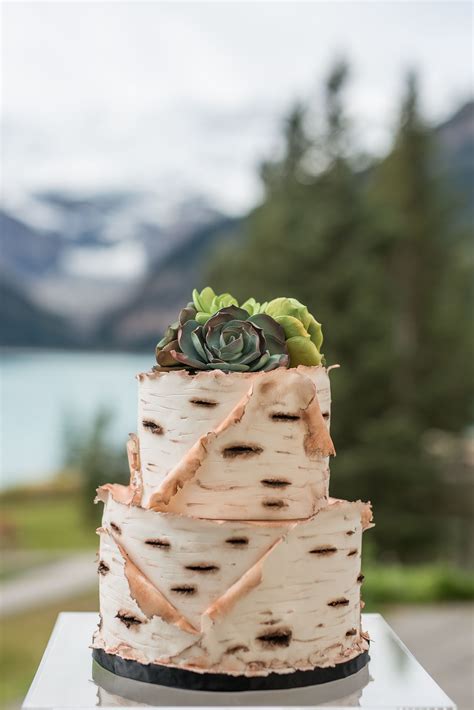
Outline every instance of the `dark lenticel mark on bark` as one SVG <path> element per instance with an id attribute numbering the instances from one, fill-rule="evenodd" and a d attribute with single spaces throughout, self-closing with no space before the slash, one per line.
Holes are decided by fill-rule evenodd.
<path id="1" fill-rule="evenodd" d="M 153 547 L 165 549 L 169 549 L 171 548 L 171 544 L 169 541 L 162 539 L 145 539 L 145 544 Z"/>
<path id="2" fill-rule="evenodd" d="M 345 598 L 340 598 L 327 603 L 327 605 L 332 607 L 345 606 L 349 605 L 349 600 Z"/>
<path id="3" fill-rule="evenodd" d="M 225 458 L 234 458 L 238 457 L 247 458 L 261 454 L 264 450 L 260 447 L 255 445 L 250 445 L 243 444 L 237 445 L 229 446 L 223 449 L 222 453 Z"/>
<path id="4" fill-rule="evenodd" d="M 100 560 L 97 572 L 103 576 L 105 576 L 110 570 L 109 566 L 102 560 Z"/>
<path id="5" fill-rule="evenodd" d="M 152 420 L 143 420 L 142 422 L 142 426 L 151 433 L 157 435 L 162 435 L 164 432 L 163 427 L 159 424 L 155 422 Z"/>
<path id="6" fill-rule="evenodd" d="M 240 652 L 248 652 L 249 650 L 248 646 L 242 645 L 236 645 L 229 648 L 225 651 L 225 654 L 234 654 Z"/>
<path id="7" fill-rule="evenodd" d="M 287 480 L 279 478 L 270 478 L 266 479 L 261 479 L 260 483 L 264 486 L 274 488 L 282 488 L 291 485 L 291 482 Z"/>
<path id="8" fill-rule="evenodd" d="M 348 530 L 347 532 L 346 530 L 346 535 L 351 536 L 355 534 L 355 531 L 353 530 Z"/>
<path id="9" fill-rule="evenodd" d="M 347 555 L 348 557 L 356 555 L 358 553 L 358 549 L 356 548 L 354 548 L 349 551 Z"/>
<path id="10" fill-rule="evenodd" d="M 196 398 L 197 399 L 192 399 L 191 398 L 190 403 L 196 406 L 205 407 L 214 407 L 218 405 L 218 402 L 211 400 L 200 399 Z"/>
<path id="11" fill-rule="evenodd" d="M 272 648 L 278 646 L 284 647 L 288 647 L 291 641 L 292 635 L 292 631 L 287 628 L 282 628 L 260 635 L 255 639 L 260 642 L 264 648 Z"/>
<path id="12" fill-rule="evenodd" d="M 171 587 L 171 591 L 179 594 L 186 595 L 194 595 L 197 591 L 197 590 L 196 586 L 192 585 L 178 585 L 180 586 Z"/>
<path id="13" fill-rule="evenodd" d="M 120 611 L 116 614 L 116 618 L 120 620 L 128 629 L 134 626 L 137 626 L 143 623 L 140 619 L 135 616 L 130 612 Z"/>
<path id="14" fill-rule="evenodd" d="M 330 416 L 330 413 L 329 412 L 326 412 L 322 413 L 322 415 L 323 419 L 328 420 Z"/>
<path id="15" fill-rule="evenodd" d="M 209 573 L 219 571 L 220 567 L 214 564 L 199 563 L 195 564 L 185 565 L 185 569 L 198 572 L 205 573 Z"/>
<path id="16" fill-rule="evenodd" d="M 112 522 L 109 524 L 113 531 L 120 535 L 121 533 L 121 529 L 116 523 Z"/>
<path id="17" fill-rule="evenodd" d="M 355 636 L 357 633 L 357 629 L 353 628 L 352 628 L 348 630 L 345 635 L 348 637 Z"/>
<path id="18" fill-rule="evenodd" d="M 232 537 L 234 538 L 229 538 L 225 540 L 226 543 L 233 546 L 238 547 L 242 547 L 246 546 L 250 543 L 249 542 L 248 538 L 244 537 Z"/>
<path id="19" fill-rule="evenodd" d="M 364 581 L 365 577 L 361 572 L 357 578 L 357 582 L 360 584 Z"/>
<path id="20" fill-rule="evenodd" d="M 280 499 L 270 499 L 262 502 L 262 506 L 265 508 L 272 508 L 281 509 L 287 507 L 287 503 L 284 501 Z"/>
<path id="21" fill-rule="evenodd" d="M 310 554 L 313 554 L 323 556 L 327 556 L 333 554 L 337 552 L 337 547 L 328 546 L 327 547 L 323 547 L 317 548 L 310 550 Z"/>
<path id="22" fill-rule="evenodd" d="M 280 412 L 281 413 L 275 413 L 271 415 L 271 419 L 274 421 L 280 421 L 284 422 L 293 421 L 297 421 L 301 419 L 300 415 Z"/>

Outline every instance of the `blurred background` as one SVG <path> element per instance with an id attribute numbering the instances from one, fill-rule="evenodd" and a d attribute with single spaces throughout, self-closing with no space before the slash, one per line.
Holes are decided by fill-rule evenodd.
<path id="1" fill-rule="evenodd" d="M 414 652 L 461 708 L 473 708 L 472 682 L 474 573 L 473 261 L 474 107 L 472 96 L 472 4 L 465 2 L 379 3 L 18 3 L 3 4 L 2 29 L 3 181 L 0 217 L 1 331 L 1 543 L 2 703 L 15 708 L 28 688 L 59 610 L 97 609 L 94 530 L 101 511 L 91 503 L 97 484 L 126 479 L 125 439 L 136 426 L 136 373 L 153 366 L 155 343 L 197 286 L 264 300 L 285 294 L 302 300 L 324 326 L 326 363 L 342 365 L 333 372 L 333 437 L 339 454 L 332 464 L 331 493 L 336 496 L 373 501 L 377 526 L 366 538 L 364 597 L 369 611 L 383 611 Z"/>

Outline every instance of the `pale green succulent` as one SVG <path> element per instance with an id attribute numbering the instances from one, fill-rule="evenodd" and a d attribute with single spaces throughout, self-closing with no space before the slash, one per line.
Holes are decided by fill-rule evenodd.
<path id="1" fill-rule="evenodd" d="M 299 365 L 307 365 L 311 366 L 321 364 L 323 356 L 321 350 L 323 339 L 321 326 L 304 305 L 295 299 L 282 297 L 270 301 L 265 308 L 265 313 L 275 319 L 284 330 L 288 352 L 290 357 L 290 368 Z"/>
<path id="2" fill-rule="evenodd" d="M 194 304 L 196 311 L 195 320 L 201 325 L 205 324 L 209 318 L 223 308 L 234 306 L 238 306 L 238 302 L 231 294 L 227 293 L 216 295 L 212 288 L 206 287 L 200 293 L 194 288 L 192 295 Z"/>
<path id="3" fill-rule="evenodd" d="M 240 307 L 244 309 L 251 315 L 263 314 L 268 304 L 266 301 L 262 304 L 258 303 L 253 297 L 247 299 Z"/>

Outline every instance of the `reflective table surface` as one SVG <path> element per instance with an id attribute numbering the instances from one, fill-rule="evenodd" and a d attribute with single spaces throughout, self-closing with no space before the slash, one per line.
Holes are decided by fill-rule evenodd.
<path id="1" fill-rule="evenodd" d="M 89 645 L 98 621 L 97 613 L 61 613 L 34 680 L 23 705 L 24 710 L 49 708 L 84 709 L 100 706 L 105 708 L 122 707 L 237 707 L 274 707 L 351 708 L 355 707 L 384 710 L 455 710 L 455 705 L 421 666 L 379 614 L 363 614 L 363 627 L 371 636 L 370 662 L 364 669 L 349 678 L 321 685 L 298 689 L 271 691 L 228 693 L 213 693 L 161 687 L 118 677 L 106 671 L 92 661 Z"/>

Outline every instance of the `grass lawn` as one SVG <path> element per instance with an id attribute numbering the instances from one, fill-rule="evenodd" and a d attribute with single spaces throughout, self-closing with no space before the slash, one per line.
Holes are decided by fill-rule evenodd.
<path id="1" fill-rule="evenodd" d="M 9 580 L 25 572 L 42 566 L 49 563 L 65 557 L 68 553 L 64 550 L 40 550 L 15 549 L 11 550 L 5 549 L 0 552 L 0 583 Z"/>
<path id="2" fill-rule="evenodd" d="M 96 589 L 86 594 L 58 602 L 52 605 L 6 618 L 0 620 L 1 639 L 0 650 L 0 666 L 2 670 L 0 682 L 0 700 L 3 706 L 7 704 L 23 699 L 33 678 L 59 612 L 64 611 L 95 611 L 98 607 L 98 598 Z"/>
<path id="3" fill-rule="evenodd" d="M 50 550 L 64 550 L 92 548 L 97 546 L 97 537 L 95 533 L 95 521 L 86 519 L 80 502 L 75 495 L 68 495 L 52 497 L 38 495 L 19 499 L 0 499 L 0 513 L 4 530 L 2 546 L 7 549 Z"/>
<path id="4" fill-rule="evenodd" d="M 422 565 L 414 566 L 390 565 L 362 565 L 365 577 L 362 593 L 366 605 L 364 610 L 371 612 L 380 611 L 381 606 L 392 604 L 409 604 L 445 602 L 450 601 L 474 601 L 474 574 L 463 570 L 440 565 Z"/>

